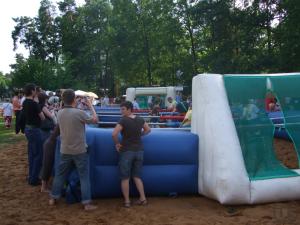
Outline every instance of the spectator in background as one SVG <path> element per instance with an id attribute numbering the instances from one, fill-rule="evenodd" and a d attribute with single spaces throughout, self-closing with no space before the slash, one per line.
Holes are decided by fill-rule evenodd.
<path id="1" fill-rule="evenodd" d="M 49 187 L 49 181 L 52 174 L 54 163 L 55 154 L 56 146 L 56 138 L 59 136 L 60 132 L 59 128 L 60 127 L 56 126 L 48 139 L 44 142 L 43 147 L 43 160 L 41 172 L 41 179 L 42 181 L 41 192 L 50 192 Z"/>
<path id="2" fill-rule="evenodd" d="M 181 102 L 182 100 L 182 93 L 178 91 L 176 92 L 175 101 L 177 102 Z"/>
<path id="3" fill-rule="evenodd" d="M 276 100 L 274 94 L 270 91 L 266 94 L 265 103 L 265 110 L 268 111 L 274 111 L 275 109 L 276 104 Z"/>
<path id="4" fill-rule="evenodd" d="M 133 104 L 133 109 L 135 110 L 139 110 L 140 108 L 138 103 L 135 97 Z"/>
<path id="5" fill-rule="evenodd" d="M 153 107 L 153 97 L 152 96 L 148 96 L 147 99 L 147 104 L 149 109 L 152 109 Z"/>
<path id="6" fill-rule="evenodd" d="M 164 108 L 164 104 L 163 100 L 160 95 L 158 95 L 154 97 L 154 102 L 153 100 L 154 106 L 156 104 L 157 105 L 158 104 L 160 108 Z"/>
<path id="7" fill-rule="evenodd" d="M 38 104 L 39 99 L 38 101 L 38 95 L 42 92 L 42 88 L 38 86 L 36 86 L 36 93 L 34 98 L 34 102 L 35 100 Z"/>
<path id="8" fill-rule="evenodd" d="M 107 95 L 106 94 L 103 100 L 103 105 L 105 106 L 109 106 L 109 99 Z"/>
<path id="9" fill-rule="evenodd" d="M 150 115 L 154 116 L 158 116 L 160 115 L 159 113 L 161 108 L 160 107 L 160 101 L 158 100 L 156 100 L 152 109 L 150 112 Z M 158 118 L 157 121 L 150 121 L 153 122 L 158 122 Z"/>
<path id="10" fill-rule="evenodd" d="M 192 96 L 190 94 L 187 98 L 186 102 L 188 103 L 189 107 L 192 106 Z"/>
<path id="11" fill-rule="evenodd" d="M 3 115 L 6 129 L 7 128 L 11 128 L 12 117 L 13 113 L 13 106 L 9 99 L 6 99 L 6 101 L 3 105 Z"/>
<path id="12" fill-rule="evenodd" d="M 49 105 L 52 105 L 60 103 L 59 102 L 59 97 L 55 95 L 53 95 L 53 92 L 51 92 L 49 93 L 49 97 L 48 101 Z"/>
<path id="13" fill-rule="evenodd" d="M 21 128 L 20 127 L 18 122 L 17 122 L 19 119 L 20 113 L 22 108 L 20 96 L 19 92 L 16 92 L 12 100 L 13 108 L 13 110 L 15 114 L 16 119 L 15 128 L 15 133 L 17 134 L 19 133 Z"/>
<path id="14" fill-rule="evenodd" d="M 182 101 L 178 102 L 176 106 L 176 109 L 179 113 L 184 114 L 188 111 L 189 107 L 189 105 L 186 100 L 187 100 L 186 96 L 182 96 Z"/>
<path id="15" fill-rule="evenodd" d="M 40 107 L 45 117 L 45 120 L 42 121 L 41 124 L 42 139 L 42 143 L 44 143 L 46 139 L 50 136 L 50 134 L 53 130 L 55 126 L 56 122 L 56 120 L 55 115 L 50 112 L 46 103 L 48 99 L 48 96 L 44 93 L 42 92 L 38 94 L 39 107 Z"/>
<path id="16" fill-rule="evenodd" d="M 26 98 L 24 92 L 20 100 L 21 107 L 22 106 L 24 101 L 25 101 Z"/>
<path id="17" fill-rule="evenodd" d="M 243 119 L 248 120 L 253 120 L 258 118 L 258 115 L 260 111 L 258 107 L 257 108 L 255 99 L 250 99 L 249 98 L 248 103 L 243 109 Z"/>
<path id="18" fill-rule="evenodd" d="M 150 110 L 150 115 L 152 116 L 156 116 L 155 118 L 151 118 L 150 121 L 152 123 L 157 123 L 159 122 L 160 110 L 161 109 L 160 105 L 160 101 L 157 99 L 155 102 L 153 107 L 151 111 Z M 159 128 L 159 125 L 153 125 L 150 127 L 155 127 Z"/>
<path id="19" fill-rule="evenodd" d="M 175 100 L 174 101 L 172 97 L 168 97 L 167 100 L 169 102 L 169 106 L 167 107 L 168 111 L 175 112 L 176 110 L 177 102 Z"/>
<path id="20" fill-rule="evenodd" d="M 192 113 L 192 106 L 190 106 L 186 114 L 185 113 L 185 117 L 180 126 L 180 127 L 185 128 L 191 127 Z"/>

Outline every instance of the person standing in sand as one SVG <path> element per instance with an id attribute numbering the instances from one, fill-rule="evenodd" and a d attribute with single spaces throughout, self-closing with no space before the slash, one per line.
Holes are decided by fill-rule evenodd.
<path id="1" fill-rule="evenodd" d="M 20 114 L 22 107 L 20 100 L 20 96 L 19 92 L 16 92 L 15 95 L 12 100 L 13 108 L 16 119 L 15 128 L 15 132 L 17 135 L 20 131 L 20 127 L 18 126 L 18 122 L 17 122 L 19 119 Z"/>
<path id="2" fill-rule="evenodd" d="M 42 166 L 43 150 L 42 135 L 40 127 L 41 125 L 41 121 L 45 119 L 45 117 L 42 111 L 37 102 L 34 101 L 36 94 L 36 86 L 33 84 L 27 84 L 24 89 L 24 93 L 26 97 L 24 101 L 22 106 L 23 110 L 21 114 L 22 114 L 20 120 L 25 120 L 25 135 L 27 139 L 28 143 L 28 159 L 29 169 L 28 184 L 35 186 L 40 184 L 39 173 L 40 175 L 40 170 Z"/>
<path id="3" fill-rule="evenodd" d="M 62 97 L 64 105 L 64 108 L 58 112 L 58 118 L 57 118 L 60 131 L 61 142 L 59 167 L 55 175 L 49 202 L 49 205 L 54 205 L 61 195 L 61 191 L 65 181 L 66 176 L 74 164 L 78 172 L 80 180 L 82 197 L 82 203 L 85 210 L 93 210 L 97 208 L 96 206 L 91 204 L 91 193 L 88 155 L 86 147 L 85 130 L 85 124 L 94 123 L 98 123 L 98 118 L 90 100 L 88 98 L 86 102 L 93 115 L 89 116 L 83 111 L 76 108 L 75 93 L 72 89 L 68 89 L 63 92 Z"/>
<path id="4" fill-rule="evenodd" d="M 129 182 L 130 178 L 133 178 L 138 191 L 140 196 L 136 204 L 141 205 L 147 205 L 147 200 L 144 191 L 144 187 L 141 178 L 141 173 L 143 161 L 143 147 L 141 139 L 141 136 L 147 134 L 151 132 L 150 128 L 143 118 L 137 116 L 132 113 L 133 108 L 133 104 L 128 101 L 121 104 L 121 112 L 123 116 L 118 123 L 114 129 L 112 136 L 115 143 L 116 149 L 119 153 L 119 167 L 121 178 L 121 187 L 124 198 L 124 207 L 129 208 L 131 204 L 129 196 Z M 122 137 L 122 141 L 120 144 L 118 136 L 121 131 Z"/>
<path id="5" fill-rule="evenodd" d="M 6 101 L 3 105 L 3 116 L 5 123 L 5 127 L 7 128 L 11 128 L 12 117 L 13 113 L 13 106 L 8 98 L 7 100 L 6 98 Z"/>

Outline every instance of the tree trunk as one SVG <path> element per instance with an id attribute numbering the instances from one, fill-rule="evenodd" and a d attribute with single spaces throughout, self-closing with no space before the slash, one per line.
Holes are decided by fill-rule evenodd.
<path id="1" fill-rule="evenodd" d="M 105 63 L 104 78 L 104 88 L 106 91 L 108 84 L 107 86 L 108 80 L 108 63 L 109 55 L 109 51 L 107 48 L 105 51 Z"/>
<path id="2" fill-rule="evenodd" d="M 143 38 L 144 44 L 144 52 L 146 60 L 147 74 L 148 85 L 151 86 L 152 86 L 152 68 L 150 54 L 149 37 L 146 28 L 145 23 L 142 16 L 143 11 L 142 0 L 139 0 L 137 1 L 138 5 L 137 5 L 140 11 L 140 13 L 138 13 L 138 19 L 141 21 Z"/>
<path id="3" fill-rule="evenodd" d="M 142 22 L 143 33 L 144 41 L 144 51 L 146 59 L 147 70 L 147 74 L 148 84 L 150 86 L 152 86 L 152 82 L 151 65 L 150 53 L 149 40 L 148 36 L 145 26 L 143 19 Z"/>
<path id="4" fill-rule="evenodd" d="M 195 42 L 193 33 L 193 29 L 191 24 L 190 15 L 188 9 L 187 1 L 184 1 L 184 5 L 186 14 L 186 27 L 189 34 L 190 41 L 191 43 L 191 47 L 193 62 L 193 72 L 195 76 L 198 72 L 197 65 L 197 57 L 196 53 Z"/>

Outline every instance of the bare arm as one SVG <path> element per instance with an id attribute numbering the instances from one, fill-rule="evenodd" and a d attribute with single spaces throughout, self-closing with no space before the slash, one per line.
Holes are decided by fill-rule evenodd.
<path id="1" fill-rule="evenodd" d="M 48 108 L 44 106 L 42 110 L 42 111 L 46 117 L 47 116 L 48 118 L 52 118 L 53 116 L 49 110 L 47 109 Z"/>
<path id="2" fill-rule="evenodd" d="M 113 131 L 112 136 L 113 140 L 115 144 L 115 146 L 118 152 L 119 152 L 121 147 L 122 147 L 120 143 L 119 142 L 118 136 L 121 131 L 123 128 L 120 124 L 117 124 Z"/>
<path id="3" fill-rule="evenodd" d="M 98 123 L 99 121 L 98 117 L 92 104 L 91 100 L 88 99 L 87 102 L 87 104 L 92 113 L 92 122 L 94 123 Z"/>
<path id="4" fill-rule="evenodd" d="M 145 122 L 143 128 L 142 136 L 143 134 L 143 136 L 149 134 L 151 132 L 151 128 L 149 127 L 148 123 Z"/>
<path id="5" fill-rule="evenodd" d="M 41 120 L 45 120 L 45 116 L 42 110 L 39 114 L 38 114 Z"/>

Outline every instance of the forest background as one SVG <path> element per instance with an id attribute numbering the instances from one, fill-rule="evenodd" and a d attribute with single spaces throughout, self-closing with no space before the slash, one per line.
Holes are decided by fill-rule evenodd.
<path id="1" fill-rule="evenodd" d="M 47 0 L 42 0 L 36 17 L 22 17 L 14 18 L 15 26 L 12 36 L 15 51 L 21 44 L 29 51 L 29 56 L 25 57 L 20 54 L 16 54 L 16 63 L 11 65 L 12 71 L 7 74 L 0 73 L 0 96 L 6 94 L 8 90 L 23 87 L 25 83 L 32 82 L 48 90 L 71 87 L 75 89 L 89 90 L 100 94 L 107 91 L 110 95 L 116 96 L 124 93 L 127 87 L 182 85 L 190 90 L 192 77 L 200 73 L 244 73 L 262 73 L 293 72 L 300 71 L 300 0 L 160 0 L 87 0 L 83 6 L 77 6 L 74 0 L 64 0 L 57 3 Z"/>

